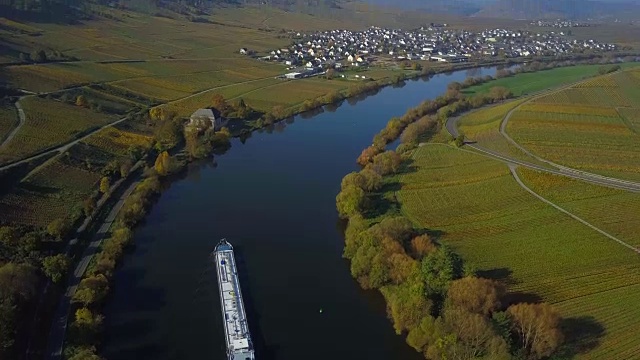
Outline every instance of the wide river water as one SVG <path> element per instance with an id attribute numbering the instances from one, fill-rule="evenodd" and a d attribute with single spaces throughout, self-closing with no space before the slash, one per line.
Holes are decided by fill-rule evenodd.
<path id="1" fill-rule="evenodd" d="M 224 360 L 225 353 L 220 306 L 210 253 L 221 238 L 227 238 L 236 248 L 242 287 L 258 359 L 306 360 L 353 359 L 396 359 L 417 360 L 423 358 L 405 343 L 404 337 L 396 335 L 386 315 L 384 300 L 378 292 L 361 290 L 350 274 L 348 262 L 342 258 L 343 234 L 335 207 L 335 198 L 344 175 L 359 168 L 354 160 L 392 116 L 402 116 L 407 109 L 443 93 L 451 81 L 463 81 L 467 76 L 495 75 L 495 67 L 436 75 L 432 78 L 407 81 L 403 87 L 388 87 L 364 99 L 346 101 L 340 106 L 314 116 L 297 116 L 292 121 L 280 123 L 269 131 L 256 132 L 244 143 L 235 138 L 227 154 L 215 157 L 217 166 L 207 163 L 193 164 L 182 178 L 169 184 L 135 234 L 136 249 L 126 256 L 116 274 L 114 288 L 106 309 L 106 334 L 104 354 L 108 360 L 160 359 L 191 360 L 203 359 Z"/>

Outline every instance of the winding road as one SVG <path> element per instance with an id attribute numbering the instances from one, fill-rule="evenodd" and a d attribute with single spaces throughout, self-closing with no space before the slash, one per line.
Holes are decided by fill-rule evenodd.
<path id="1" fill-rule="evenodd" d="M 500 161 L 510 164 L 518 165 L 539 171 L 568 177 L 595 184 L 608 187 L 638 193 L 640 193 L 640 183 L 620 179 L 612 178 L 579 170 L 574 169 L 557 164 L 533 155 L 510 138 L 504 131 L 505 125 L 512 113 L 528 101 L 521 104 L 509 112 L 502 121 L 500 131 L 502 135 L 508 138 L 508 140 L 533 158 L 552 166 L 554 168 L 549 168 L 528 162 L 516 159 L 507 155 L 486 148 L 472 142 L 464 142 L 466 146 Z M 460 133 L 457 127 L 460 117 L 452 117 L 447 120 L 446 125 L 447 131 L 454 137 L 458 137 Z"/>
<path id="2" fill-rule="evenodd" d="M 26 117 L 23 109 L 19 102 L 23 97 L 21 97 L 15 102 L 15 106 L 17 109 L 19 117 L 19 122 L 17 126 L 13 129 L 0 145 L 0 148 L 4 147 L 7 144 L 13 139 L 16 134 L 24 124 L 26 120 Z"/>

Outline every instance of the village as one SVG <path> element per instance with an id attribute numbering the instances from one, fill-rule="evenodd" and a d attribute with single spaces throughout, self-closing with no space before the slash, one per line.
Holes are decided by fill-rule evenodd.
<path id="1" fill-rule="evenodd" d="M 364 31 L 334 30 L 307 34 L 297 33 L 291 35 L 295 39 L 289 47 L 273 50 L 267 56 L 258 57 L 264 61 L 283 63 L 291 72 L 283 76 L 287 78 L 300 78 L 316 75 L 329 68 L 340 70 L 348 67 L 355 68 L 381 62 L 429 61 L 447 63 L 456 63 L 497 59 L 544 56 L 549 57 L 576 54 L 609 52 L 617 49 L 615 44 L 601 43 L 595 40 L 579 40 L 569 38 L 562 33 L 538 33 L 501 29 L 492 29 L 476 32 L 448 28 L 446 24 L 433 25 L 410 31 L 372 27 Z M 242 47 L 240 54 L 250 55 L 255 54 L 250 50 Z"/>

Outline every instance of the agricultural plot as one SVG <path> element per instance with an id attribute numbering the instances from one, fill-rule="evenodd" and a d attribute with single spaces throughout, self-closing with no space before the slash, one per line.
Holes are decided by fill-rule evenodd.
<path id="1" fill-rule="evenodd" d="M 102 130 L 84 140 L 82 143 L 95 147 L 114 155 L 115 156 L 126 156 L 129 149 L 133 147 L 139 147 L 145 149 L 151 148 L 152 140 L 151 136 L 144 135 L 139 133 L 124 130 L 114 127 L 110 127 Z"/>
<path id="2" fill-rule="evenodd" d="M 74 209 L 78 209 L 82 202 L 93 190 L 97 189 L 97 184 L 101 176 L 98 172 L 93 172 L 79 167 L 67 165 L 61 157 L 50 162 L 29 178 L 21 183 L 9 193 L 0 198 L 0 212 L 4 221 L 37 226 L 45 226 L 54 219 L 67 217 Z"/>
<path id="3" fill-rule="evenodd" d="M 449 244 L 467 260 L 477 266 L 481 275 L 499 278 L 506 282 L 512 295 L 527 299 L 534 294 L 560 307 L 565 320 L 570 340 L 588 335 L 584 332 L 590 323 L 603 327 L 602 336 L 597 340 L 595 349 L 585 354 L 578 354 L 577 358 L 602 359 L 624 358 L 636 351 L 635 336 L 628 334 L 640 326 L 640 313 L 636 305 L 640 299 L 640 266 L 636 254 L 538 200 L 517 185 L 504 165 L 481 156 L 440 145 L 429 145 L 417 148 L 413 158 L 416 171 L 400 177 L 401 190 L 394 192 L 402 207 L 402 212 L 421 227 L 443 232 L 440 240 Z M 598 192 L 591 192 L 583 196 L 592 200 L 576 200 L 576 208 L 586 208 L 589 201 L 595 204 Z M 618 198 L 620 205 L 633 200 L 622 195 L 608 194 Z M 578 196 L 583 189 L 578 188 L 566 196 Z"/>
<path id="4" fill-rule="evenodd" d="M 18 123 L 17 109 L 11 104 L 7 103 L 5 104 L 0 104 L 0 145 Z"/>
<path id="5" fill-rule="evenodd" d="M 91 77 L 72 71 L 63 68 L 44 65 L 24 65 L 20 66 L 7 66 L 0 76 L 0 80 L 7 83 L 14 88 L 23 89 L 35 92 L 49 92 L 76 85 L 88 83 L 91 81 Z"/>
<path id="6" fill-rule="evenodd" d="M 511 137 L 521 145 L 541 157 L 556 163 L 608 176 L 612 176 L 631 180 L 640 180 L 640 135 L 637 128 L 638 124 L 637 112 L 631 108 L 635 103 L 631 92 L 635 70 L 626 71 L 600 77 L 579 85 L 535 99 L 532 103 L 526 104 L 515 112 L 508 123 L 507 130 Z M 632 84 L 625 83 L 632 80 Z M 596 87 L 597 83 L 603 86 Z"/>
<path id="7" fill-rule="evenodd" d="M 349 84 L 345 82 L 335 81 L 328 82 L 317 79 L 303 79 L 283 83 L 276 86 L 260 89 L 253 91 L 242 96 L 245 101 L 256 109 L 267 111 L 271 110 L 275 105 L 282 105 L 286 107 L 290 107 L 298 105 L 308 99 L 313 99 L 327 94 L 333 91 L 339 91 L 347 88 Z"/>
<path id="8" fill-rule="evenodd" d="M 460 118 L 458 125 L 460 132 L 464 134 L 467 140 L 476 142 L 481 146 L 487 149 L 511 156 L 517 159 L 537 164 L 542 166 L 546 166 L 546 164 L 535 159 L 523 152 L 503 137 L 499 130 L 503 118 L 513 109 L 527 99 L 521 99 L 508 102 L 503 104 L 482 108 L 478 110 L 467 113 Z"/>
<path id="9" fill-rule="evenodd" d="M 106 124 L 115 117 L 95 112 L 84 108 L 38 97 L 30 97 L 22 100 L 21 104 L 26 114 L 26 122 L 17 133 L 13 140 L 0 150 L 0 162 L 16 160 L 37 152 L 69 141 L 91 129 Z"/>
<path id="10" fill-rule="evenodd" d="M 640 224 L 640 194 L 627 192 L 594 185 L 560 176 L 541 173 L 526 169 L 518 169 L 520 177 L 530 188 L 546 198 L 603 230 L 634 246 L 640 246 L 640 234 L 637 230 L 637 224 Z"/>
<path id="11" fill-rule="evenodd" d="M 518 96 L 525 95 L 571 83 L 597 74 L 599 65 L 582 65 L 578 66 L 559 68 L 533 73 L 528 73 L 518 74 L 514 76 L 503 78 L 487 83 L 470 87 L 463 92 L 469 94 L 488 92 L 491 87 L 498 86 L 502 86 L 511 90 L 514 95 Z"/>

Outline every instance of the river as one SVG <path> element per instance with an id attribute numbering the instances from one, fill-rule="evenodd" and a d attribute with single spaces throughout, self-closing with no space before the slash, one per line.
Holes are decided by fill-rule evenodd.
<path id="1" fill-rule="evenodd" d="M 360 101 L 347 100 L 340 106 L 313 116 L 298 116 L 267 131 L 256 132 L 244 143 L 235 138 L 227 154 L 215 157 L 217 166 L 207 163 L 193 164 L 182 178 L 169 184 L 135 234 L 135 249 L 125 257 L 115 276 L 114 288 L 106 308 L 104 355 L 108 360 L 161 359 L 225 359 L 221 314 L 213 267 L 209 255 L 220 238 L 227 238 L 236 248 L 242 285 L 258 359 L 306 360 L 351 359 L 396 359 L 417 360 L 423 357 L 405 344 L 404 337 L 396 335 L 386 315 L 383 297 L 375 291 L 362 291 L 349 272 L 349 264 L 342 258 L 343 238 L 335 206 L 335 199 L 343 175 L 358 169 L 354 160 L 392 116 L 402 116 L 407 109 L 443 93 L 450 82 L 463 80 L 469 75 L 495 75 L 495 68 L 460 71 L 406 82 L 403 87 L 388 87 Z"/>

